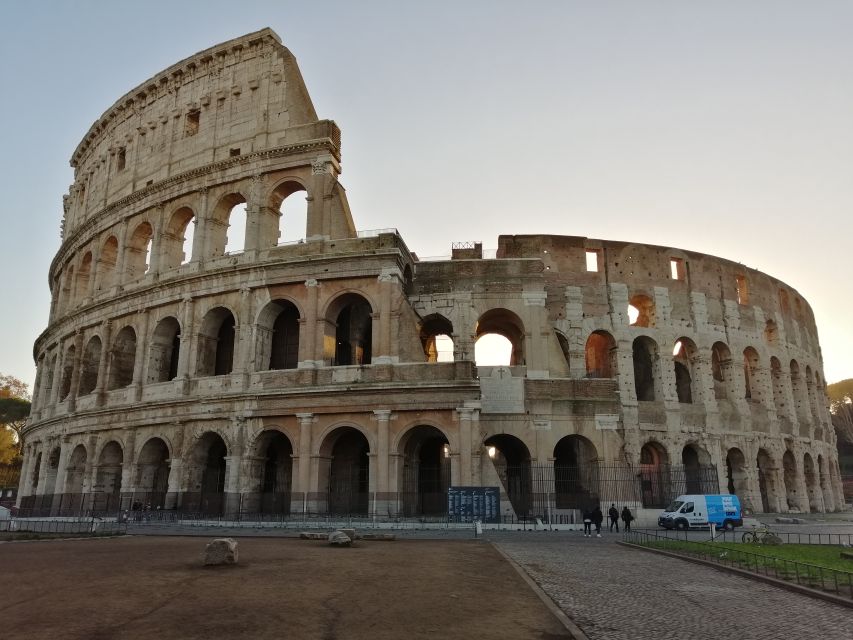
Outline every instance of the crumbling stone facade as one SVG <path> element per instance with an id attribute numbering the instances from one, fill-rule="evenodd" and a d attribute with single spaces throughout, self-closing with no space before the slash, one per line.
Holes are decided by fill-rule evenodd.
<path id="1" fill-rule="evenodd" d="M 177 63 L 123 96 L 93 125 L 71 157 L 76 179 L 64 201 L 63 242 L 49 269 L 52 302 L 49 325 L 33 347 L 37 368 L 32 417 L 27 432 L 19 503 L 54 513 L 143 502 L 167 508 L 265 513 L 333 512 L 419 515 L 440 512 L 447 485 L 501 485 L 510 498 L 531 488 L 527 468 L 618 468 L 660 482 L 668 465 L 721 470 L 713 489 L 736 491 L 750 510 L 835 511 L 842 503 L 835 438 L 828 412 L 816 326 L 809 306 L 795 290 L 770 276 L 720 258 L 672 248 L 563 236 L 500 236 L 496 259 L 483 259 L 480 244 L 457 246 L 451 260 L 420 261 L 394 229 L 357 233 L 341 183 L 341 133 L 333 121 L 318 119 L 295 60 L 267 28 L 208 49 Z M 588 478 L 560 479 L 557 474 L 537 489 L 551 514 L 577 507 L 577 495 L 609 497 Z M 485 334 L 499 334 L 512 345 L 506 366 L 475 366 L 475 342 Z M 303 240 L 280 244 L 283 201 L 306 200 Z M 227 252 L 239 207 L 245 207 L 244 246 Z M 647 481 L 632 504 L 653 507 L 654 482 Z M 438 340 L 452 341 L 452 353 L 439 358 Z M 514 511 L 532 511 L 513 499 Z"/>

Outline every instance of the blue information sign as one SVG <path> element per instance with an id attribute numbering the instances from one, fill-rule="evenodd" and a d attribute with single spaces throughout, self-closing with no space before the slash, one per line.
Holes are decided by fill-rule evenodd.
<path id="1" fill-rule="evenodd" d="M 472 522 L 476 520 L 485 523 L 500 523 L 500 487 L 449 487 L 448 492 L 448 516 L 450 520 L 458 522 Z"/>

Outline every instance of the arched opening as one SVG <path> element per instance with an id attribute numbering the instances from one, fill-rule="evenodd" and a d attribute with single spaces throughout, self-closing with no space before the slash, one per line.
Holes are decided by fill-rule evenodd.
<path id="1" fill-rule="evenodd" d="M 768 319 L 765 324 L 764 335 L 765 340 L 768 345 L 772 346 L 778 344 L 778 328 L 776 323 L 773 319 Z"/>
<path id="2" fill-rule="evenodd" d="M 629 325 L 639 327 L 655 327 L 655 306 L 654 302 L 648 295 L 638 294 L 632 297 L 629 302 L 628 311 Z"/>
<path id="3" fill-rule="evenodd" d="M 673 359 L 677 397 L 679 402 L 688 404 L 693 403 L 693 382 L 695 378 L 695 367 L 698 357 L 698 350 L 694 342 L 688 338 L 682 337 L 677 340 L 673 352 Z"/>
<path id="4" fill-rule="evenodd" d="M 197 376 L 213 376 L 226 375 L 232 372 L 234 355 L 236 323 L 231 311 L 223 307 L 214 307 L 204 316 L 198 338 L 197 369 Z"/>
<path id="5" fill-rule="evenodd" d="M 585 347 L 586 378 L 614 378 L 616 370 L 615 362 L 616 354 L 616 342 L 612 335 L 606 331 L 598 330 L 589 335 Z"/>
<path id="6" fill-rule="evenodd" d="M 345 514 L 360 515 L 367 514 L 370 496 L 369 447 L 366 437 L 357 429 L 350 427 L 338 428 L 327 436 L 321 448 L 321 454 L 328 459 L 327 476 L 328 511 L 333 514 Z M 323 477 L 321 470 L 321 490 Z"/>
<path id="7" fill-rule="evenodd" d="M 716 342 L 712 347 L 712 375 L 714 387 L 714 395 L 716 400 L 723 400 L 729 398 L 729 390 L 732 384 L 732 370 L 731 353 L 727 345 L 721 342 Z"/>
<path id="8" fill-rule="evenodd" d="M 327 312 L 327 354 L 334 366 L 365 365 L 371 364 L 372 358 L 372 309 L 366 298 L 354 293 L 348 293 L 336 299 Z M 329 353 L 329 333 L 334 330 L 333 352 Z"/>
<path id="9" fill-rule="evenodd" d="M 112 350 L 108 389 L 112 390 L 129 386 L 132 382 L 135 369 L 135 361 L 137 344 L 135 331 L 131 326 L 125 326 L 115 337 Z"/>
<path id="10" fill-rule="evenodd" d="M 68 311 L 74 308 L 76 302 L 74 290 L 75 281 L 74 274 L 74 265 L 69 265 L 66 269 L 62 291 L 63 311 Z"/>
<path id="11" fill-rule="evenodd" d="M 53 496 L 55 489 L 59 463 L 61 452 L 60 447 L 56 446 L 50 451 L 43 491 L 43 495 L 48 496 Z"/>
<path id="12" fill-rule="evenodd" d="M 450 450 L 448 441 L 440 430 L 432 426 L 420 425 L 411 429 L 405 434 L 401 443 L 401 453 L 403 457 L 402 474 L 402 513 L 407 516 L 442 516 L 447 514 L 447 491 L 450 484 Z"/>
<path id="13" fill-rule="evenodd" d="M 727 481 L 727 490 L 729 494 L 737 495 L 741 502 L 745 504 L 749 503 L 748 477 L 746 460 L 742 451 L 737 448 L 732 448 L 727 451 L 726 459 Z"/>
<path id="14" fill-rule="evenodd" d="M 646 336 L 640 336 L 634 340 L 632 348 L 633 352 L 633 362 L 636 397 L 638 401 L 654 401 L 656 397 L 656 369 L 658 358 L 658 347 L 654 340 Z"/>
<path id="15" fill-rule="evenodd" d="M 97 263 L 97 278 L 96 283 L 98 291 L 104 291 L 108 290 L 116 284 L 116 265 L 118 253 L 118 239 L 114 236 L 110 236 L 105 242 L 100 252 Z"/>
<path id="16" fill-rule="evenodd" d="M 103 448 L 98 458 L 92 508 L 94 512 L 109 513 L 117 511 L 121 505 L 123 450 L 121 446 L 117 441 L 110 441 Z"/>
<path id="17" fill-rule="evenodd" d="M 70 456 L 66 467 L 65 476 L 65 492 L 61 499 L 59 514 L 62 516 L 79 513 L 81 509 L 84 489 L 84 480 L 87 458 L 87 453 L 85 448 L 82 444 L 78 444 L 73 450 Z"/>
<path id="18" fill-rule="evenodd" d="M 790 365 L 790 373 L 792 393 L 796 410 L 796 414 L 801 424 L 806 424 L 809 422 L 810 414 L 806 387 L 799 370 L 799 366 L 796 360 L 791 360 Z"/>
<path id="19" fill-rule="evenodd" d="M 278 208 L 279 213 L 278 230 L 278 244 L 303 241 L 307 236 L 307 225 L 308 195 L 303 185 L 294 181 L 289 181 L 278 186 L 274 192 L 274 198 L 282 198 Z"/>
<path id="20" fill-rule="evenodd" d="M 800 511 L 799 498 L 797 494 L 797 466 L 795 458 L 793 454 L 790 450 L 786 450 L 782 457 L 783 473 L 783 478 L 786 494 L 787 505 L 789 511 Z"/>
<path id="21" fill-rule="evenodd" d="M 699 494 L 716 493 L 720 490 L 716 475 L 716 470 L 711 463 L 710 456 L 706 450 L 694 444 L 689 444 L 682 449 L 682 463 L 684 468 L 685 488 L 685 494 Z"/>
<path id="22" fill-rule="evenodd" d="M 150 263 L 151 247 L 153 236 L 153 229 L 150 223 L 146 222 L 141 222 L 134 230 L 126 247 L 125 254 L 125 272 L 127 281 L 132 281 L 142 277 L 149 269 Z"/>
<path id="23" fill-rule="evenodd" d="M 664 508 L 672 495 L 668 454 L 663 446 L 657 442 L 650 441 L 644 444 L 640 452 L 640 478 L 643 508 Z"/>
<path id="24" fill-rule="evenodd" d="M 265 306 L 258 319 L 258 349 L 256 367 L 260 370 L 294 369 L 298 367 L 299 351 L 300 314 L 297 307 L 291 302 L 287 300 L 273 300 Z"/>
<path id="25" fill-rule="evenodd" d="M 71 390 L 71 386 L 76 355 L 76 348 L 72 345 L 67 348 L 62 365 L 62 373 L 59 398 L 63 402 L 69 395 Z"/>
<path id="26" fill-rule="evenodd" d="M 555 506 L 559 509 L 575 509 L 584 510 L 595 506 L 599 503 L 598 488 L 598 455 L 593 443 L 581 435 L 570 435 L 564 437 L 557 442 L 553 452 L 554 460 Z"/>
<path id="27" fill-rule="evenodd" d="M 519 439 L 506 433 L 489 437 L 484 443 L 489 457 L 516 515 L 520 517 L 530 515 L 533 504 L 531 468 L 531 460 L 528 447 Z"/>
<path id="28" fill-rule="evenodd" d="M 161 508 L 165 507 L 168 488 L 169 468 L 169 448 L 161 438 L 156 437 L 148 440 L 141 449 L 137 463 L 137 490 L 134 495 L 134 502 L 139 501 L 142 506 L 148 505 L 152 508 Z"/>
<path id="29" fill-rule="evenodd" d="M 208 254 L 213 258 L 228 254 L 238 253 L 244 251 L 246 232 L 246 200 L 240 193 L 231 193 L 221 198 L 214 209 L 210 221 L 208 233 Z"/>
<path id="30" fill-rule="evenodd" d="M 772 389 L 774 405 L 780 426 L 780 429 L 783 433 L 792 434 L 793 427 L 786 402 L 786 387 L 781 362 L 774 355 L 770 360 Z"/>
<path id="31" fill-rule="evenodd" d="M 181 341 L 181 335 L 180 324 L 175 317 L 169 316 L 158 322 L 152 335 L 149 358 L 147 383 L 156 383 L 169 381 L 177 378 Z"/>
<path id="32" fill-rule="evenodd" d="M 751 347 L 747 347 L 743 353 L 744 362 L 743 366 L 745 387 L 745 399 L 752 400 L 758 402 L 762 401 L 763 390 L 759 377 L 760 363 L 758 354 L 755 349 Z"/>
<path id="33" fill-rule="evenodd" d="M 776 509 L 776 483 L 775 474 L 776 470 L 774 462 L 768 453 L 763 449 L 759 449 L 757 456 L 757 465 L 758 471 L 759 489 L 762 505 L 762 512 L 767 513 Z"/>
<path id="34" fill-rule="evenodd" d="M 524 327 L 520 318 L 514 312 L 501 308 L 488 310 L 479 318 L 475 330 L 475 359 L 477 366 L 512 366 L 525 364 L 524 353 Z M 502 340 L 489 336 L 500 336 Z"/>
<path id="35" fill-rule="evenodd" d="M 101 357 L 102 345 L 100 338 L 97 336 L 93 336 L 86 345 L 81 365 L 79 388 L 79 395 L 86 395 L 94 391 L 97 385 L 99 365 Z"/>
<path id="36" fill-rule="evenodd" d="M 36 457 L 35 464 L 32 469 L 30 485 L 31 487 L 31 493 L 35 494 L 37 489 L 42 463 L 42 452 L 39 452 Z"/>
<path id="37" fill-rule="evenodd" d="M 571 366 L 570 361 L 571 361 L 569 341 L 566 335 L 560 331 L 555 330 L 555 332 L 562 355 L 566 364 L 567 369 L 571 370 Z"/>
<path id="38" fill-rule="evenodd" d="M 199 439 L 193 448 L 188 460 L 187 470 L 188 478 L 187 486 L 192 490 L 183 496 L 184 511 L 192 511 L 212 515 L 222 515 L 225 504 L 225 486 L 227 467 L 226 457 L 228 453 L 226 444 L 219 434 L 212 432 L 206 432 Z"/>
<path id="39" fill-rule="evenodd" d="M 433 363 L 438 362 L 454 362 L 453 328 L 451 322 L 441 315 L 433 314 L 423 319 L 420 331 L 420 338 L 427 362 Z"/>
<path id="40" fill-rule="evenodd" d="M 192 250 L 195 228 L 195 214 L 189 207 L 181 207 L 173 213 L 164 233 L 161 239 L 162 244 L 161 263 L 163 269 L 175 268 L 190 261 L 192 257 Z"/>
<path id="41" fill-rule="evenodd" d="M 286 514 L 290 513 L 293 466 L 292 460 L 293 454 L 293 449 L 289 439 L 282 432 L 275 430 L 266 430 L 259 435 L 256 445 L 257 458 L 255 474 L 256 490 L 258 492 L 257 509 L 260 514 Z"/>
<path id="42" fill-rule="evenodd" d="M 824 459 L 822 455 L 817 455 L 818 477 L 819 485 L 823 497 L 824 507 L 826 511 L 835 511 L 835 501 L 833 495 L 830 479 Z"/>
<path id="43" fill-rule="evenodd" d="M 818 479 L 815 470 L 813 459 L 809 453 L 805 453 L 803 461 L 804 478 L 808 495 L 809 510 L 813 513 L 821 511 L 821 496 L 819 493 Z"/>
<path id="44" fill-rule="evenodd" d="M 52 399 L 53 388 L 54 386 L 55 372 L 57 364 L 57 356 L 55 355 L 48 359 L 45 375 L 42 394 L 42 404 L 49 405 Z"/>
<path id="45" fill-rule="evenodd" d="M 75 288 L 75 299 L 85 299 L 89 294 L 90 282 L 92 270 L 93 258 L 92 254 L 89 250 L 84 255 L 77 273 L 77 280 Z"/>

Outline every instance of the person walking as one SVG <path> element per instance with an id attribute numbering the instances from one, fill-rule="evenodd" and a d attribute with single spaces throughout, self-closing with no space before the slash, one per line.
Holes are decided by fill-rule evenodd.
<path id="1" fill-rule="evenodd" d="M 591 515 L 592 517 L 592 522 L 595 526 L 596 530 L 596 537 L 601 538 L 601 525 L 603 521 L 603 514 L 601 510 L 599 505 L 596 505 Z"/>
<path id="2" fill-rule="evenodd" d="M 631 522 L 634 518 L 630 510 L 626 505 L 623 509 L 621 513 L 621 517 L 623 521 L 624 525 L 624 531 L 631 531 Z"/>
<path id="3" fill-rule="evenodd" d="M 583 512 L 584 537 L 591 537 L 592 515 L 592 510 L 586 508 Z"/>
<path id="4" fill-rule="evenodd" d="M 614 502 L 612 503 L 608 513 L 610 522 L 609 532 L 613 532 L 614 525 L 618 534 L 619 531 L 619 527 L 618 523 L 619 519 L 619 512 L 616 507 Z"/>

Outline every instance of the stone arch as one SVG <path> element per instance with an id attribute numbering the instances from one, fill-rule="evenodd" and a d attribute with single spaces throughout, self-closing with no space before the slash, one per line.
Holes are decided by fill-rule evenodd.
<path id="1" fill-rule="evenodd" d="M 826 511 L 835 511 L 835 503 L 831 483 L 831 479 L 828 474 L 824 457 L 820 453 L 817 456 L 817 465 L 819 485 L 822 493 L 824 505 Z"/>
<path id="2" fill-rule="evenodd" d="M 793 425 L 790 419 L 789 407 L 787 407 L 785 375 L 782 370 L 782 366 L 780 360 L 773 355 L 770 359 L 771 381 L 774 405 L 780 426 L 780 432 L 788 434 L 792 434 L 793 430 Z"/>
<path id="3" fill-rule="evenodd" d="M 198 336 L 197 359 L 196 371 L 198 376 L 216 376 L 229 374 L 233 371 L 236 339 L 236 319 L 231 310 L 223 306 L 216 306 L 209 310 L 203 318 Z"/>
<path id="4" fill-rule="evenodd" d="M 806 452 L 803 457 L 803 471 L 808 499 L 809 511 L 813 513 L 823 511 L 822 506 L 822 498 L 813 460 L 810 454 Z"/>
<path id="5" fill-rule="evenodd" d="M 370 466 L 369 459 L 370 445 L 366 436 L 357 428 L 350 426 L 340 426 L 329 432 L 322 441 L 320 452 L 321 458 L 325 459 L 326 465 L 320 465 L 320 476 L 318 480 L 318 486 L 321 493 L 326 493 L 328 501 L 328 512 L 335 514 L 367 514 L 370 497 Z"/>
<path id="6" fill-rule="evenodd" d="M 191 256 L 193 238 L 195 233 L 196 219 L 194 211 L 188 206 L 182 206 L 171 214 L 169 221 L 161 238 L 161 269 L 168 269 L 176 268 L 192 260 L 195 256 Z M 191 250 L 188 255 L 187 249 Z"/>
<path id="7" fill-rule="evenodd" d="M 649 328 L 655 327 L 656 323 L 655 303 L 653 299 L 647 295 L 643 294 L 636 294 L 629 299 L 628 313 L 629 323 L 632 326 Z"/>
<path id="8" fill-rule="evenodd" d="M 397 484 L 402 487 L 401 506 L 404 516 L 439 516 L 447 514 L 447 491 L 450 485 L 450 446 L 447 436 L 439 429 L 432 425 L 418 424 L 406 430 L 398 440 L 398 450 L 402 463 L 399 468 L 400 476 Z"/>
<path id="9" fill-rule="evenodd" d="M 84 444 L 77 444 L 72 451 L 66 466 L 65 477 L 65 494 L 71 494 L 69 499 L 63 499 L 63 510 L 64 512 L 66 503 L 79 503 L 84 491 L 85 472 L 87 459 L 87 451 Z M 70 511 L 78 511 L 67 504 Z"/>
<path id="10" fill-rule="evenodd" d="M 372 364 L 373 330 L 373 307 L 366 297 L 359 293 L 345 292 L 333 298 L 327 306 L 325 314 L 325 358 L 334 366 L 363 365 Z"/>
<path id="11" fill-rule="evenodd" d="M 758 402 L 762 402 L 764 394 L 763 385 L 760 376 L 761 367 L 759 355 L 753 347 L 746 347 L 743 352 L 744 392 L 745 399 Z"/>
<path id="12" fill-rule="evenodd" d="M 185 461 L 186 491 L 183 496 L 183 510 L 213 515 L 222 515 L 225 505 L 225 486 L 226 482 L 228 447 L 222 435 L 215 431 L 207 430 L 195 440 Z"/>
<path id="13" fill-rule="evenodd" d="M 299 360 L 300 323 L 301 317 L 300 311 L 296 304 L 288 299 L 274 299 L 265 305 L 258 316 L 257 329 L 255 359 L 256 370 L 269 370 L 292 369 L 297 368 Z"/>
<path id="14" fill-rule="evenodd" d="M 642 502 L 644 508 L 661 508 L 666 506 L 671 494 L 671 482 L 669 457 L 665 447 L 657 441 L 649 440 L 642 447 L 640 451 L 640 479 Z"/>
<path id="15" fill-rule="evenodd" d="M 733 374 L 731 353 L 728 346 L 724 343 L 720 341 L 713 343 L 711 352 L 712 368 L 712 375 L 714 387 L 714 393 L 715 399 L 720 400 L 730 399 L 734 397 L 731 391 L 733 387 Z"/>
<path id="16" fill-rule="evenodd" d="M 42 404 L 47 405 L 51 402 L 55 381 L 58 358 L 56 354 L 45 357 L 47 363 L 45 371 L 42 395 Z"/>
<path id="17" fill-rule="evenodd" d="M 269 427 L 259 433 L 253 442 L 254 460 L 250 471 L 249 486 L 250 492 L 244 499 L 244 509 L 250 512 L 256 511 L 260 514 L 290 514 L 293 471 L 293 445 L 287 434 L 274 427 Z"/>
<path id="18" fill-rule="evenodd" d="M 91 251 L 86 251 L 81 260 L 77 273 L 75 288 L 75 299 L 85 299 L 89 294 L 90 284 L 92 276 L 93 260 L 93 255 Z"/>
<path id="19" fill-rule="evenodd" d="M 800 511 L 800 502 L 797 490 L 798 476 L 798 472 L 796 460 L 793 454 L 790 450 L 786 450 L 782 456 L 783 479 L 786 494 L 787 506 L 789 511 Z"/>
<path id="20" fill-rule="evenodd" d="M 561 353 L 566 364 L 567 370 L 571 371 L 571 364 L 570 347 L 568 337 L 562 331 L 555 329 L 554 332 L 557 338 Z"/>
<path id="21" fill-rule="evenodd" d="M 125 277 L 127 281 L 132 281 L 140 278 L 148 272 L 150 265 L 151 250 L 154 233 L 152 225 L 147 221 L 143 221 L 136 226 L 125 247 L 124 268 Z"/>
<path id="22" fill-rule="evenodd" d="M 271 192 L 269 199 L 272 211 L 278 212 L 277 234 L 267 240 L 264 244 L 271 246 L 282 243 L 304 241 L 308 236 L 308 207 L 309 193 L 305 185 L 298 179 L 288 177 L 278 183 Z M 305 195 L 300 197 L 300 193 Z"/>
<path id="23" fill-rule="evenodd" d="M 805 383 L 800 373 L 799 365 L 795 359 L 790 360 L 790 374 L 792 394 L 798 419 L 802 423 L 809 423 L 809 403 Z"/>
<path id="24" fill-rule="evenodd" d="M 710 455 L 706 449 L 697 443 L 689 443 L 682 448 L 681 459 L 684 468 L 685 488 L 685 494 L 699 494 L 714 493 L 719 491 L 719 485 L 716 478 L 712 478 L 712 471 L 716 471 L 712 464 Z"/>
<path id="25" fill-rule="evenodd" d="M 180 357 L 181 341 L 181 327 L 179 321 L 173 316 L 167 316 L 159 320 L 151 336 L 151 343 L 149 349 L 149 354 L 147 376 L 147 383 L 167 382 L 176 378 L 178 374 L 178 365 Z"/>
<path id="26" fill-rule="evenodd" d="M 756 458 L 756 463 L 758 471 L 759 490 L 762 512 L 766 513 L 774 511 L 778 508 L 778 493 L 776 467 L 775 461 L 772 457 L 765 449 L 761 448 L 758 452 Z"/>
<path id="27" fill-rule="evenodd" d="M 99 336 L 93 336 L 89 340 L 84 350 L 81 366 L 78 395 L 82 396 L 93 392 L 97 385 L 99 368 L 101 357 L 102 347 L 102 343 Z"/>
<path id="28" fill-rule="evenodd" d="M 574 434 L 562 437 L 556 444 L 553 451 L 554 463 L 555 503 L 557 509 L 577 509 L 584 510 L 598 504 L 599 499 L 598 472 L 598 453 L 593 443 L 584 436 Z"/>
<path id="29" fill-rule="evenodd" d="M 484 442 L 487 452 L 488 458 L 493 464 L 499 480 L 517 516 L 527 515 L 531 512 L 532 504 L 532 496 L 531 458 L 528 447 L 520 438 L 507 434 L 499 434 L 487 438 Z M 489 478 L 483 478 L 487 482 Z"/>
<path id="30" fill-rule="evenodd" d="M 122 467 L 124 460 L 123 448 L 117 440 L 110 440 L 102 447 L 97 459 L 96 477 L 92 507 L 93 511 L 106 513 L 118 510 L 121 505 L 122 479 Z"/>
<path id="31" fill-rule="evenodd" d="M 616 378 L 616 365 L 617 347 L 615 339 L 609 332 L 602 330 L 596 330 L 591 333 L 586 342 L 585 353 L 586 378 Z"/>
<path id="32" fill-rule="evenodd" d="M 764 333 L 764 338 L 766 343 L 771 346 L 777 345 L 779 340 L 779 333 L 777 323 L 772 319 L 768 319 L 765 324 Z"/>
<path id="33" fill-rule="evenodd" d="M 237 219 L 239 217 L 241 221 L 246 214 L 240 213 L 232 219 L 234 209 L 240 206 L 245 207 L 248 199 L 237 190 L 220 197 L 208 221 L 208 244 L 207 255 L 212 258 L 225 255 L 227 246 L 230 253 L 240 251 L 229 246 L 229 234 L 232 245 L 242 235 L 245 244 L 246 231 L 245 227 L 241 230 L 236 226 L 239 226 Z"/>
<path id="34" fill-rule="evenodd" d="M 675 376 L 676 394 L 679 402 L 689 404 L 694 402 L 694 390 L 697 386 L 698 377 L 696 367 L 699 353 L 695 343 L 690 338 L 682 337 L 676 341 L 673 353 L 673 363 Z"/>
<path id="35" fill-rule="evenodd" d="M 70 395 L 74 366 L 76 355 L 76 349 L 73 344 L 67 347 L 62 363 L 62 367 L 59 394 L 59 400 L 64 401 Z"/>
<path id="36" fill-rule="evenodd" d="M 453 350 L 454 346 L 453 337 L 454 333 L 452 323 L 445 316 L 435 313 L 423 318 L 420 329 L 420 337 L 427 363 L 454 361 L 454 355 Z"/>
<path id="37" fill-rule="evenodd" d="M 749 487 L 748 467 L 745 456 L 741 450 L 736 447 L 732 447 L 727 452 L 726 456 L 727 490 L 729 494 L 736 495 L 745 506 L 752 508 Z"/>
<path id="38" fill-rule="evenodd" d="M 483 313 L 478 320 L 475 327 L 475 354 L 476 352 L 476 342 L 488 334 L 495 334 L 501 336 L 507 340 L 511 346 L 508 362 L 502 364 L 512 366 L 525 364 L 524 344 L 525 330 L 522 320 L 513 312 L 504 308 L 493 308 Z"/>
<path id="39" fill-rule="evenodd" d="M 62 308 L 65 313 L 73 309 L 75 305 L 75 273 L 74 266 L 70 264 L 66 266 L 62 289 Z"/>
<path id="40" fill-rule="evenodd" d="M 136 469 L 137 473 L 136 490 L 134 494 L 134 501 L 139 500 L 142 506 L 148 505 L 152 508 L 165 507 L 168 488 L 170 454 L 168 445 L 162 438 L 155 436 L 148 439 L 141 448 L 137 458 Z"/>
<path id="41" fill-rule="evenodd" d="M 101 248 L 97 262 L 97 269 L 96 286 L 98 291 L 105 291 L 118 284 L 117 277 L 118 241 L 115 235 L 110 235 L 104 242 Z"/>
<path id="42" fill-rule="evenodd" d="M 633 355 L 634 378 L 636 397 L 638 401 L 656 401 L 656 388 L 659 384 L 659 359 L 657 342 L 647 336 L 639 336 L 634 340 L 632 345 Z"/>
<path id="43" fill-rule="evenodd" d="M 111 359 L 108 389 L 113 390 L 128 386 L 132 383 L 135 371 L 137 342 L 136 333 L 132 326 L 126 325 L 116 334 L 111 351 Z"/>

